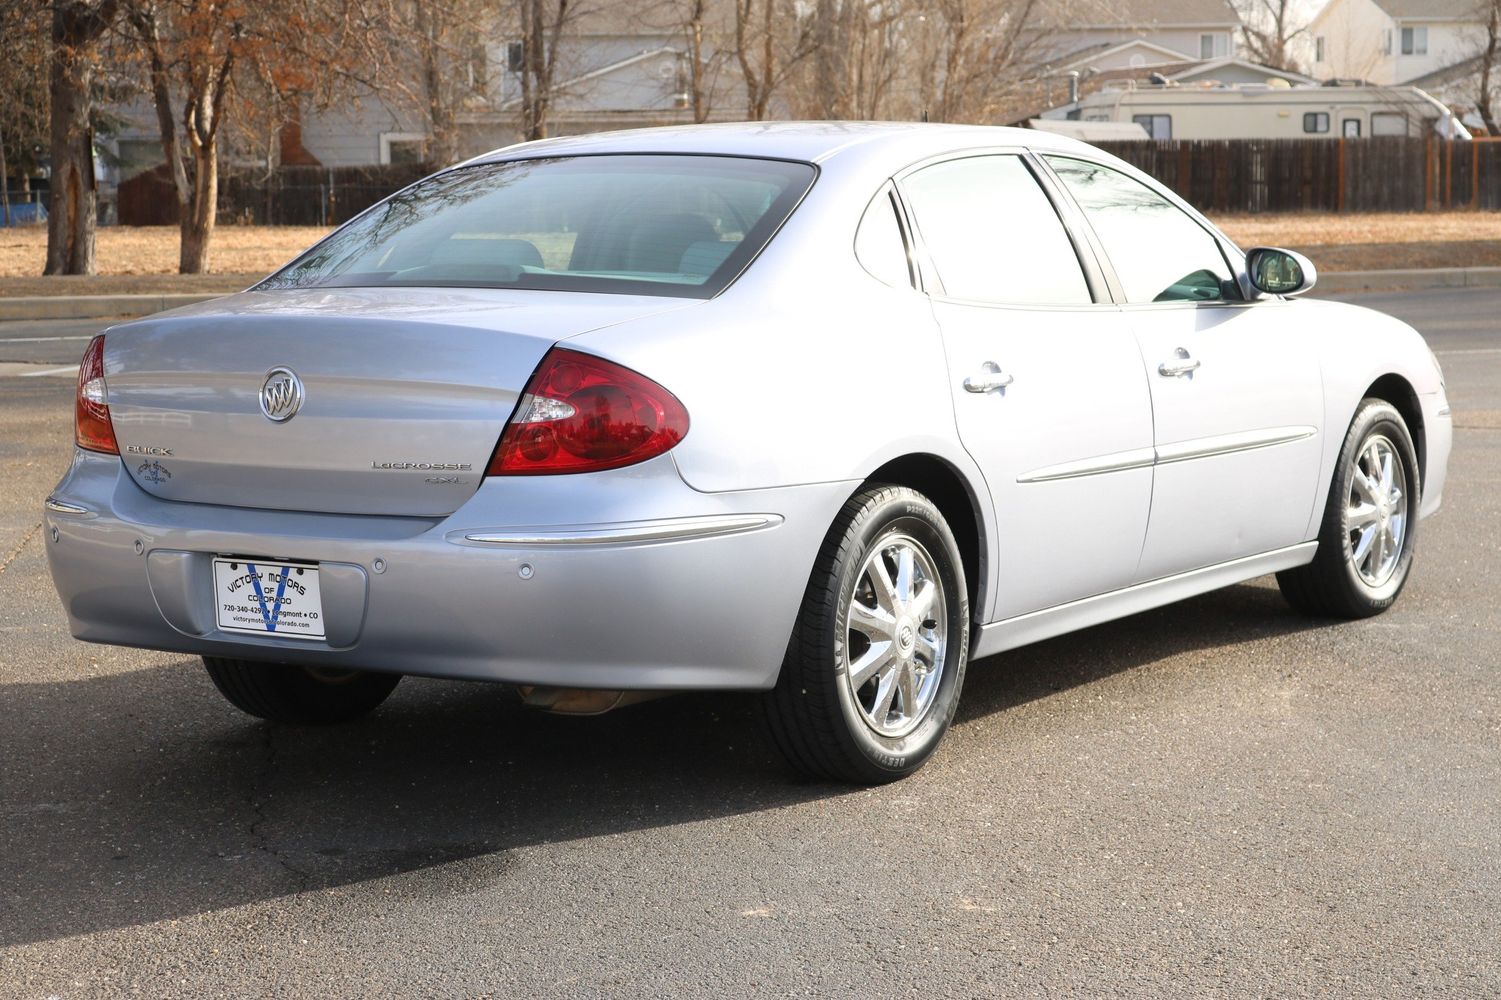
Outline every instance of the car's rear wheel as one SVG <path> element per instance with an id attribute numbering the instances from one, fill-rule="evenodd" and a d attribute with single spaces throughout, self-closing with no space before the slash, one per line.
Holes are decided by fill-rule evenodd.
<path id="1" fill-rule="evenodd" d="M 397 686 L 402 675 L 260 662 L 205 656 L 203 662 L 213 683 L 228 701 L 245 713 L 274 722 L 297 724 L 335 724 L 363 717 L 381 704 Z"/>
<path id="2" fill-rule="evenodd" d="M 1319 533 L 1317 554 L 1311 564 L 1277 574 L 1278 585 L 1291 606 L 1304 613 L 1353 619 L 1374 616 L 1392 605 L 1406 583 L 1414 554 L 1421 492 L 1416 454 L 1409 431 L 1400 413 L 1387 402 L 1377 399 L 1365 399 L 1345 436 Z"/>
<path id="3" fill-rule="evenodd" d="M 962 563 L 953 535 L 940 512 L 926 497 L 907 487 L 875 486 L 856 494 L 842 508 L 819 553 L 776 687 L 765 698 L 766 717 L 775 744 L 794 767 L 810 776 L 870 784 L 892 781 L 914 772 L 929 758 L 947 731 L 959 699 L 968 654 L 969 608 Z"/>

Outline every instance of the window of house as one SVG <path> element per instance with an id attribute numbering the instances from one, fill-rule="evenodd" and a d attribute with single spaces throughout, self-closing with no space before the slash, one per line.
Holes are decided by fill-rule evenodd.
<path id="1" fill-rule="evenodd" d="M 1322 63 L 1326 61 L 1326 44 L 1325 37 L 1321 35 L 1315 37 L 1315 58 L 1316 62 Z"/>
<path id="2" fill-rule="evenodd" d="M 1229 267 L 1214 235 L 1164 196 L 1128 175 L 1100 164 L 1051 155 L 1047 161 L 1081 207 L 1109 257 L 1129 303 L 1221 300 L 1233 286 Z"/>
<path id="3" fill-rule="evenodd" d="M 1200 39 L 1200 59 L 1213 59 L 1215 54 L 1214 47 L 1214 35 L 1210 34 L 1201 34 Z"/>
<path id="4" fill-rule="evenodd" d="M 380 163 L 385 164 L 413 164 L 425 162 L 427 155 L 428 136 L 423 133 L 384 132 L 380 134 Z"/>
<path id="5" fill-rule="evenodd" d="M 1327 133 L 1330 128 L 1330 115 L 1325 112 L 1308 112 L 1303 115 L 1303 132 L 1308 133 Z"/>
<path id="6" fill-rule="evenodd" d="M 1373 137 L 1388 136 L 1408 136 L 1408 123 L 1406 115 L 1400 112 L 1372 112 L 1371 117 L 1371 133 Z"/>
<path id="7" fill-rule="evenodd" d="M 1132 121 L 1142 126 L 1148 134 L 1149 138 L 1164 140 L 1172 138 L 1172 120 L 1170 115 L 1160 114 L 1147 114 L 1145 115 L 1133 115 Z"/>
<path id="8" fill-rule="evenodd" d="M 1026 165 L 1015 155 L 986 155 L 946 161 L 918 170 L 902 183 L 922 239 L 948 297 L 979 302 L 1028 305 L 1087 304 L 1093 301 L 1074 247 L 1054 207 Z"/>
<path id="9" fill-rule="evenodd" d="M 1382 55 L 1391 55 L 1393 50 L 1393 33 L 1391 29 L 1383 29 L 1383 36 Z"/>
<path id="10" fill-rule="evenodd" d="M 1406 55 L 1425 55 L 1428 51 L 1428 29 L 1424 27 L 1403 27 L 1401 37 L 1401 54 Z"/>

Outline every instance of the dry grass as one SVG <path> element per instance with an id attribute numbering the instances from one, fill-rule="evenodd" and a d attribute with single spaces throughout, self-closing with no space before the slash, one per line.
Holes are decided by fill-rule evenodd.
<path id="1" fill-rule="evenodd" d="M 211 246 L 211 268 L 215 273 L 265 275 L 280 266 L 328 232 L 321 227 L 266 227 L 222 226 L 216 229 Z M 134 227 L 113 226 L 99 228 L 96 249 L 99 274 L 109 276 L 132 275 L 169 275 L 177 272 L 179 236 L 176 226 Z M 39 276 L 45 263 L 46 237 L 45 227 L 24 227 L 0 230 L 0 277 Z"/>
<path id="2" fill-rule="evenodd" d="M 224 291 L 240 288 L 280 266 L 327 232 L 319 227 L 259 227 L 221 226 L 214 235 L 211 260 L 213 275 L 176 276 L 178 237 L 176 227 L 106 227 L 98 232 L 99 277 L 64 282 L 39 277 L 45 257 L 45 230 L 39 226 L 0 231 L 0 296 L 50 294 L 92 294 L 117 292 Z M 1327 271 L 1384 268 L 1501 265 L 1501 213 L 1459 213 L 1330 215 L 1326 214 L 1246 215 L 1220 217 L 1215 220 L 1242 246 L 1273 245 L 1308 251 L 1320 268 Z"/>
<path id="3" fill-rule="evenodd" d="M 1215 222 L 1244 248 L 1254 245 L 1315 246 L 1345 246 L 1375 244 L 1461 242 L 1501 240 L 1501 212 L 1437 212 L 1433 213 L 1377 213 L 1342 215 L 1323 214 L 1229 215 L 1216 217 Z"/>

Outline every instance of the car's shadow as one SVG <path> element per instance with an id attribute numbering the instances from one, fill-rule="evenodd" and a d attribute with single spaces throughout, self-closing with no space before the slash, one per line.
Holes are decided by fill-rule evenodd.
<path id="1" fill-rule="evenodd" d="M 0 685 L 0 773 L 6 775 L 0 820 L 1 947 L 177 917 L 304 891 L 331 888 L 469 858 L 457 879 L 504 879 L 510 850 L 525 846 L 698 821 L 846 794 L 845 787 L 795 780 L 780 766 L 761 733 L 755 698 L 732 695 L 686 696 L 652 702 L 593 719 L 559 718 L 526 711 L 500 686 L 408 680 L 379 712 L 359 724 L 327 729 L 278 728 L 240 716 L 220 701 L 196 660 L 161 655 L 161 667 L 64 683 Z M 959 724 L 1193 648 L 1231 644 L 1297 631 L 1317 623 L 1293 616 L 1267 588 L 1242 586 L 978 663 L 969 675 Z"/>

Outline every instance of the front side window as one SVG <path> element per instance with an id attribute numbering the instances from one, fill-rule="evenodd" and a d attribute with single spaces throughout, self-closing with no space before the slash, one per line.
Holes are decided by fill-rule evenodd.
<path id="1" fill-rule="evenodd" d="M 1222 300 L 1227 289 L 1233 289 L 1232 275 L 1216 240 L 1203 226 L 1162 195 L 1120 171 L 1094 163 L 1052 155 L 1046 159 L 1083 210 L 1113 264 L 1128 303 Z"/>
<path id="2" fill-rule="evenodd" d="M 978 302 L 1029 305 L 1090 303 L 1092 299 L 1075 250 L 1052 203 L 1018 155 L 989 155 L 946 161 L 919 170 L 903 181 L 902 187 L 929 256 L 948 297 Z"/>
<path id="3" fill-rule="evenodd" d="M 365 212 L 261 284 L 258 288 L 430 286 L 498 287 L 708 297 L 720 291 L 763 246 L 813 182 L 816 170 L 809 164 L 726 156 L 601 155 L 505 161 L 459 168 L 422 181 Z"/>
<path id="4" fill-rule="evenodd" d="M 1320 112 L 1308 112 L 1303 115 L 1303 132 L 1308 133 L 1327 133 L 1330 128 L 1330 118 L 1328 113 Z"/>
<path id="5" fill-rule="evenodd" d="M 1371 117 L 1371 133 L 1373 137 L 1392 136 L 1408 136 L 1408 123 L 1406 115 L 1400 112 L 1372 112 Z"/>

